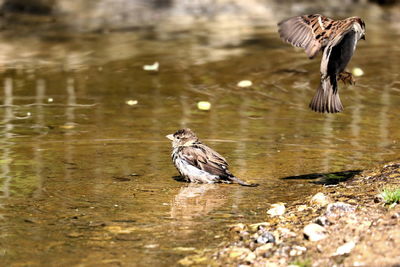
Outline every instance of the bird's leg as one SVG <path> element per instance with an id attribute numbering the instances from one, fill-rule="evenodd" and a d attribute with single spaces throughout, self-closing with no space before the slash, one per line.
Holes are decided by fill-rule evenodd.
<path id="1" fill-rule="evenodd" d="M 343 72 L 339 74 L 337 79 L 338 81 L 341 80 L 345 85 L 347 81 L 349 83 L 347 84 L 354 85 L 356 81 L 355 80 L 352 74 L 352 73 L 344 71 Z"/>

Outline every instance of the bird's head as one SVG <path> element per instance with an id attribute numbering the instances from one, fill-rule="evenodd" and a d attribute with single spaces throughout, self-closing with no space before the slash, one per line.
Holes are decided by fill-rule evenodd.
<path id="1" fill-rule="evenodd" d="M 172 141 L 172 147 L 189 146 L 198 141 L 198 137 L 196 135 L 192 130 L 188 128 L 184 128 L 177 131 L 173 134 L 170 134 L 166 136 L 168 139 Z"/>
<path id="2" fill-rule="evenodd" d="M 352 18 L 355 23 L 356 23 L 356 27 L 357 27 L 360 33 L 360 39 L 366 40 L 365 39 L 365 23 L 361 18 L 357 17 L 354 17 Z"/>

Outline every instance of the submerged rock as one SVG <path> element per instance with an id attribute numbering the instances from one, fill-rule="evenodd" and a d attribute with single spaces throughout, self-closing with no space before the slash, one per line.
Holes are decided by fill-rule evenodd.
<path id="1" fill-rule="evenodd" d="M 306 238 L 307 238 L 311 241 L 318 241 L 323 239 L 327 237 L 326 230 L 325 228 L 318 224 L 312 223 L 304 227 L 303 232 Z"/>

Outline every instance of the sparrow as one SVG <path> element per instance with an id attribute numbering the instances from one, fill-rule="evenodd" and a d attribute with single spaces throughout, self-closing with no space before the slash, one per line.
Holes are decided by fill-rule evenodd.
<path id="1" fill-rule="evenodd" d="M 291 17 L 278 23 L 280 38 L 296 47 L 304 48 L 307 55 L 311 60 L 317 55 L 319 51 L 323 52 L 320 68 L 321 80 L 318 89 L 309 106 L 314 111 L 324 113 L 335 113 L 343 111 L 343 107 L 339 97 L 337 80 L 342 80 L 345 84 L 346 80 L 351 84 L 355 84 L 351 73 L 344 71 L 354 52 L 358 41 L 361 39 L 365 40 L 365 23 L 360 17 L 352 17 L 341 20 L 334 20 L 318 14 Z"/>
<path id="2" fill-rule="evenodd" d="M 172 141 L 172 147 L 173 149 L 171 155 L 172 161 L 182 177 L 188 182 L 197 183 L 237 183 L 244 186 L 256 186 L 259 184 L 250 184 L 234 176 L 228 169 L 228 164 L 224 157 L 212 149 L 202 143 L 191 129 L 185 128 L 186 129 L 181 129 L 172 134 L 165 136 Z"/>

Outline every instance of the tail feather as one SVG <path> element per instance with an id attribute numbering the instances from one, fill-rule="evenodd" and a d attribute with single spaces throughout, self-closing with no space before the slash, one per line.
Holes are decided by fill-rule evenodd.
<path id="1" fill-rule="evenodd" d="M 259 184 L 253 183 L 248 183 L 234 176 L 233 176 L 229 178 L 232 179 L 230 180 L 239 184 L 239 185 L 253 187 L 259 186 Z"/>
<path id="2" fill-rule="evenodd" d="M 338 93 L 336 80 L 335 79 L 332 85 L 330 78 L 321 80 L 321 83 L 318 89 L 309 106 L 313 111 L 324 113 L 337 113 L 343 111 L 343 107 Z"/>

